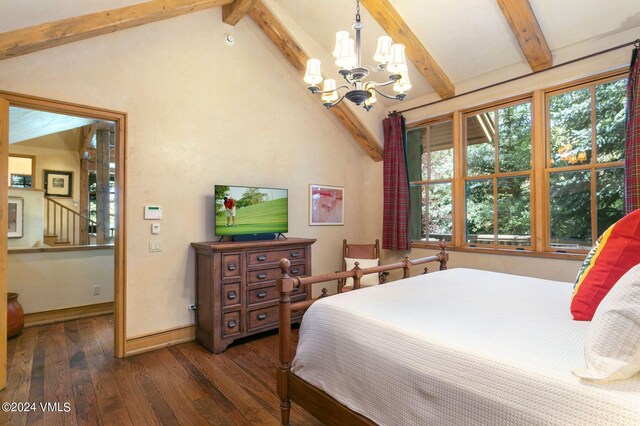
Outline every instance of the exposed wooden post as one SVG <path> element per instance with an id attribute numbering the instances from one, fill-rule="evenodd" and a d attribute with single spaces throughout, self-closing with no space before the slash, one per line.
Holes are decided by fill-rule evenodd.
<path id="1" fill-rule="evenodd" d="M 405 255 L 403 260 L 402 263 L 404 263 L 403 270 L 403 278 L 409 278 L 410 276 L 410 269 L 411 263 L 409 259 L 409 255 Z"/>
<path id="2" fill-rule="evenodd" d="M 88 180 L 89 168 L 88 164 L 89 160 L 85 158 L 81 158 L 80 163 L 79 192 L 79 213 L 83 216 L 89 217 L 89 211 Z M 83 245 L 89 244 L 88 224 L 87 220 L 80 218 L 79 223 L 79 243 Z"/>
<path id="3" fill-rule="evenodd" d="M 110 241 L 110 175 L 109 158 L 110 138 L 110 131 L 102 129 L 97 130 L 96 147 L 96 200 L 97 244 L 108 244 Z"/>
<path id="4" fill-rule="evenodd" d="M 288 274 L 290 265 L 290 261 L 286 259 L 281 259 L 279 265 L 281 272 L 281 277 L 276 280 L 276 287 L 280 296 L 279 303 L 279 360 L 280 364 L 277 373 L 277 392 L 280 400 L 281 422 L 284 425 L 288 425 L 291 406 L 288 391 L 288 377 L 291 367 L 291 304 L 290 293 L 294 288 L 294 281 Z"/>

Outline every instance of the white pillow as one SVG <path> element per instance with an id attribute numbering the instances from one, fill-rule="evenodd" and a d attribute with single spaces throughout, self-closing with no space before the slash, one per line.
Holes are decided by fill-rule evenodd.
<path id="1" fill-rule="evenodd" d="M 599 305 L 590 324 L 587 336 L 585 350 L 585 365 L 572 371 L 576 376 L 587 379 L 609 381 L 626 379 L 631 377 L 640 371 L 640 263 L 632 268 L 620 278 Z"/>
<path id="2" fill-rule="evenodd" d="M 352 270 L 355 266 L 355 262 L 359 262 L 359 268 L 364 269 L 379 266 L 379 259 L 365 259 L 345 258 L 346 269 L 347 271 Z M 361 288 L 370 286 L 379 285 L 379 276 L 376 272 L 372 274 L 365 275 L 360 279 L 360 284 Z M 344 287 L 353 287 L 353 278 L 347 278 Z"/>

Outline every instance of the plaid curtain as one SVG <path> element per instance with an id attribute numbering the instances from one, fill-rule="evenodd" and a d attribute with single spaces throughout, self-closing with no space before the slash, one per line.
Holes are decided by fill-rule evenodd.
<path id="1" fill-rule="evenodd" d="M 383 156 L 384 166 L 384 199 L 383 222 L 383 248 L 395 250 L 410 250 L 411 246 L 409 234 L 410 211 L 409 188 L 406 159 L 404 119 L 403 115 L 391 115 L 383 121 L 384 137 L 384 152 Z"/>
<path id="2" fill-rule="evenodd" d="M 631 64 L 627 84 L 627 111 L 626 130 L 625 153 L 625 209 L 627 214 L 639 208 L 640 208 L 640 61 L 638 58 L 638 46 L 633 51 L 631 60 Z"/>

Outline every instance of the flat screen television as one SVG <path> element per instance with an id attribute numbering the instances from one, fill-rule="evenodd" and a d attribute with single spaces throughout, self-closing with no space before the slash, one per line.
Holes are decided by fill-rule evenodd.
<path id="1" fill-rule="evenodd" d="M 215 232 L 217 236 L 275 233 L 280 234 L 288 232 L 288 190 L 279 188 L 250 187 L 244 186 L 215 185 Z"/>

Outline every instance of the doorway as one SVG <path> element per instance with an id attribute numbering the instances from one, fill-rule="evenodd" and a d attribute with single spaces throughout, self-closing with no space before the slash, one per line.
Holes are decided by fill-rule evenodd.
<path id="1" fill-rule="evenodd" d="M 103 164 L 101 177 L 98 169 L 95 170 L 96 178 L 103 182 L 107 182 L 105 191 L 97 191 L 87 198 L 87 209 L 93 206 L 95 214 L 108 215 L 107 219 L 103 220 L 102 243 L 113 243 L 113 255 L 114 353 L 115 357 L 123 357 L 125 353 L 125 226 L 125 174 L 126 114 L 114 111 L 0 91 L 0 164 L 8 166 L 9 146 L 8 136 L 11 124 L 8 119 L 8 109 L 12 107 L 58 114 L 94 121 L 96 137 L 114 138 L 113 155 L 113 165 L 108 159 L 106 166 Z M 6 293 L 7 238 L 8 223 L 4 224 L 7 219 L 4 214 L 0 239 L 0 293 Z M 52 170 L 50 175 L 42 179 L 50 184 L 52 193 L 68 191 L 73 178 L 64 170 Z M 0 181 L 0 202 L 7 206 L 8 200 L 9 176 L 4 173 Z M 36 175 L 29 178 L 28 173 L 18 172 L 15 177 L 16 186 L 33 184 Z M 0 371 L 6 371 L 6 340 L 0 336 L 0 342 L 4 340 L 4 346 L 0 343 Z M 0 335 L 6 332 L 6 324 L 1 318 L 6 319 L 6 304 L 0 304 Z M 97 197 L 103 197 L 107 204 L 116 208 L 96 208 Z M 72 234 L 69 229 L 74 229 L 67 220 L 66 224 L 61 224 L 62 232 Z M 102 160 L 110 158 L 110 143 L 106 145 L 106 155 L 101 156 Z M 96 239 L 100 229 L 88 228 L 87 233 L 91 234 L 94 230 Z M 88 189 L 91 170 L 87 169 L 86 182 Z M 0 389 L 5 384 L 0 372 Z M 91 131 L 91 125 L 87 126 L 84 131 Z M 89 145 L 88 150 L 98 150 Z M 85 134 L 85 140 L 94 139 L 89 137 Z"/>

